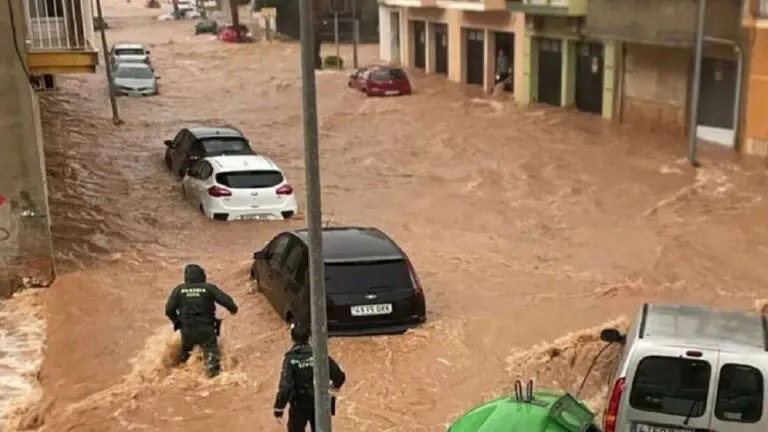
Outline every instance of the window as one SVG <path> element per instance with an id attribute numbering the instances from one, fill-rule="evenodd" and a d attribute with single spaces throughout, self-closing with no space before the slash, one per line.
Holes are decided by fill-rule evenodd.
<path id="1" fill-rule="evenodd" d="M 719 420 L 740 423 L 756 423 L 761 420 L 764 395 L 764 379 L 762 373 L 757 369 L 751 366 L 736 364 L 725 364 L 720 371 L 715 409 L 715 415 Z"/>
<path id="2" fill-rule="evenodd" d="M 207 180 L 211 175 L 213 171 L 213 169 L 211 165 L 207 161 L 203 161 L 202 166 L 200 170 L 199 178 L 202 180 Z"/>
<path id="3" fill-rule="evenodd" d="M 141 56 L 145 55 L 145 53 L 143 49 L 139 48 L 120 48 L 115 51 L 115 55 L 118 56 Z"/>
<path id="4" fill-rule="evenodd" d="M 199 178 L 205 163 L 204 161 L 200 161 L 192 166 L 189 171 L 190 176 L 195 178 Z"/>
<path id="5" fill-rule="evenodd" d="M 177 137 L 178 141 L 178 149 L 182 154 L 188 152 L 191 146 L 194 141 L 194 137 L 190 133 L 186 131 L 180 132 L 181 137 Z"/>
<path id="6" fill-rule="evenodd" d="M 633 408 L 640 410 L 678 416 L 701 417 L 705 412 L 711 373 L 711 366 L 708 362 L 701 360 L 694 360 L 678 357 L 650 356 L 641 360 L 636 371 L 630 394 L 630 403 Z"/>
<path id="7" fill-rule="evenodd" d="M 135 79 L 150 79 L 154 78 L 154 73 L 149 67 L 145 66 L 139 67 L 126 65 L 136 65 L 140 63 L 125 63 L 126 66 L 121 66 L 116 69 L 115 76 L 116 78 Z"/>
<path id="8" fill-rule="evenodd" d="M 372 78 L 375 80 L 381 80 L 379 81 L 388 80 L 392 80 L 407 79 L 405 72 L 400 69 L 380 69 L 373 72 Z"/>
<path id="9" fill-rule="evenodd" d="M 326 287 L 329 293 L 355 293 L 382 290 L 403 289 L 412 289 L 412 284 L 408 267 L 403 259 L 395 260 L 362 262 L 326 263 L 325 268 Z"/>
<path id="10" fill-rule="evenodd" d="M 289 253 L 285 261 L 283 266 L 283 270 L 286 276 L 290 279 L 295 279 L 296 274 L 301 260 L 304 253 L 304 247 L 297 242 L 297 244 L 291 248 Z"/>
<path id="11" fill-rule="evenodd" d="M 235 189 L 249 189 L 270 188 L 281 184 L 284 180 L 283 174 L 278 171 L 236 171 L 217 174 L 216 181 L 225 186 Z"/>
<path id="12" fill-rule="evenodd" d="M 200 140 L 207 157 L 208 156 L 213 156 L 231 154 L 252 154 L 253 152 L 246 141 L 242 138 L 204 138 Z"/>
<path id="13" fill-rule="evenodd" d="M 290 236 L 286 235 L 281 235 L 272 241 L 269 247 L 269 251 L 271 254 L 270 263 L 273 267 L 277 267 L 281 260 L 283 254 L 290 240 Z"/>

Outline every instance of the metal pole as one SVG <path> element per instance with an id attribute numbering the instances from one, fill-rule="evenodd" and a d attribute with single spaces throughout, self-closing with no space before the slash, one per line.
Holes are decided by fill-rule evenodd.
<path id="1" fill-rule="evenodd" d="M 100 29 L 104 62 L 108 84 L 109 94 L 112 112 L 113 124 L 118 125 L 122 124 L 124 122 L 120 119 L 112 74 L 111 65 L 108 53 L 108 46 L 105 34 L 103 14 L 100 0 L 95 0 L 96 3 L 97 13 L 101 24 Z"/>
<path id="2" fill-rule="evenodd" d="M 351 4 L 353 21 L 353 66 L 356 70 L 358 67 L 358 58 L 359 24 L 356 6 L 357 0 L 352 0 Z"/>
<path id="3" fill-rule="evenodd" d="M 695 52 L 691 104 L 689 124 L 689 142 L 688 159 L 692 166 L 698 167 L 699 163 L 696 158 L 697 148 L 698 103 L 699 105 L 701 68 L 703 52 L 704 31 L 706 18 L 707 4 L 707 0 L 699 0 L 699 4 L 695 44 Z"/>
<path id="4" fill-rule="evenodd" d="M 339 29 L 338 12 L 334 10 L 334 40 L 336 47 L 337 69 L 341 69 L 340 52 Z"/>
<path id="5" fill-rule="evenodd" d="M 742 95 L 742 89 L 743 57 L 743 52 L 739 46 L 735 46 L 737 57 L 737 68 L 734 110 L 734 128 L 733 145 L 734 149 L 738 149 L 739 143 L 739 134 L 741 133 L 740 122 Z"/>
<path id="6" fill-rule="evenodd" d="M 310 270 L 311 322 L 312 344 L 314 367 L 314 399 L 316 426 L 317 432 L 331 432 L 331 414 L 330 410 L 328 344 L 326 300 L 324 265 L 322 254 L 322 229 L 321 190 L 318 141 L 318 125 L 315 74 L 315 57 L 313 0 L 299 0 L 299 5 L 301 32 L 301 51 L 302 91 L 304 131 L 307 216 L 307 225 L 309 237 L 309 264 Z"/>

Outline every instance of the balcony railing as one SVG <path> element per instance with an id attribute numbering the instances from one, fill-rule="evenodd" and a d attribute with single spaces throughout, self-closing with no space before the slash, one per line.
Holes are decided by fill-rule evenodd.
<path id="1" fill-rule="evenodd" d="M 27 8 L 26 13 L 28 37 L 31 44 L 30 51 L 94 51 L 94 42 L 93 17 L 88 0 L 25 0 Z"/>

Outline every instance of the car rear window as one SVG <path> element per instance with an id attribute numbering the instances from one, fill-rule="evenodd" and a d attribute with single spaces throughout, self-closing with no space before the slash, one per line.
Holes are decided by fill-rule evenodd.
<path id="1" fill-rule="evenodd" d="M 143 50 L 141 49 L 117 49 L 116 51 L 116 55 L 119 56 L 131 55 L 132 56 L 141 56 L 145 54 Z"/>
<path id="2" fill-rule="evenodd" d="M 720 371 L 715 409 L 715 415 L 719 420 L 740 423 L 758 423 L 762 417 L 764 393 L 764 377 L 758 369 L 747 365 L 735 364 L 725 364 Z"/>
<path id="3" fill-rule="evenodd" d="M 235 172 L 220 173 L 215 176 L 218 183 L 233 189 L 254 189 L 275 187 L 284 181 L 283 173 L 277 171 L 239 171 Z"/>
<path id="4" fill-rule="evenodd" d="M 707 361 L 665 356 L 650 356 L 642 359 L 638 365 L 630 393 L 630 403 L 633 408 L 644 411 L 680 416 L 701 417 L 706 411 L 706 404 L 711 374 L 711 366 Z"/>
<path id="5" fill-rule="evenodd" d="M 231 154 L 252 154 L 253 152 L 248 144 L 244 139 L 238 138 L 206 138 L 201 140 L 204 149 L 208 157 L 213 156 Z"/>
<path id="6" fill-rule="evenodd" d="M 408 267 L 403 258 L 398 260 L 334 263 L 326 263 L 325 272 L 327 292 L 332 294 L 385 291 L 395 289 L 409 288 L 412 284 Z"/>
<path id="7" fill-rule="evenodd" d="M 372 79 L 377 80 L 387 80 L 408 79 L 404 71 L 400 69 L 377 69 L 372 74 Z"/>

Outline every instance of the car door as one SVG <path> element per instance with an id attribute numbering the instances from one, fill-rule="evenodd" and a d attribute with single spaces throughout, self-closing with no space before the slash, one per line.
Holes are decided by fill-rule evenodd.
<path id="1" fill-rule="evenodd" d="M 203 147 L 200 141 L 195 138 L 190 133 L 191 141 L 188 151 L 185 156 L 183 163 L 182 168 L 188 167 L 205 157 L 205 152 Z"/>
<path id="2" fill-rule="evenodd" d="M 277 285 L 278 283 L 278 275 L 281 263 L 285 257 L 286 249 L 291 239 L 291 234 L 284 233 L 274 238 L 267 246 L 265 250 L 269 258 L 261 261 L 257 263 L 257 276 L 263 294 L 277 311 L 282 315 L 283 311 L 279 306 L 278 302 L 281 299 L 275 294 L 279 292 Z"/>
<path id="3" fill-rule="evenodd" d="M 307 252 L 305 244 L 294 237 L 288 245 L 285 259 L 280 267 L 280 282 L 282 290 L 281 296 L 284 300 L 284 309 L 286 313 L 290 312 L 298 323 L 307 317 L 304 313 L 301 278 L 299 275 L 299 268 Z"/>
<path id="4" fill-rule="evenodd" d="M 213 175 L 214 171 L 213 167 L 209 161 L 204 160 L 198 162 L 201 166 L 200 170 L 197 174 L 193 181 L 193 188 L 197 202 L 204 205 L 205 208 L 208 208 L 208 202 L 211 198 L 207 191 L 211 184 L 211 179 Z"/>
<path id="5" fill-rule="evenodd" d="M 720 355 L 719 370 L 717 374 L 717 391 L 711 417 L 709 430 L 720 432 L 728 431 L 739 432 L 755 432 L 768 430 L 768 414 L 765 395 L 766 377 L 760 368 L 766 363 L 760 360 L 757 364 L 751 363 L 756 357 L 725 351 L 721 351 Z"/>
<path id="6" fill-rule="evenodd" d="M 196 180 L 197 182 L 201 172 L 204 165 L 205 161 L 201 161 L 192 166 L 186 173 L 181 182 L 182 186 L 183 195 L 185 200 L 193 202 L 195 195 Z"/>
<path id="7" fill-rule="evenodd" d="M 174 141 L 174 144 L 172 148 L 172 154 L 171 161 L 172 171 L 180 176 L 183 176 L 182 168 L 184 168 L 184 161 L 185 161 L 194 137 L 186 130 L 182 130 Z"/>

